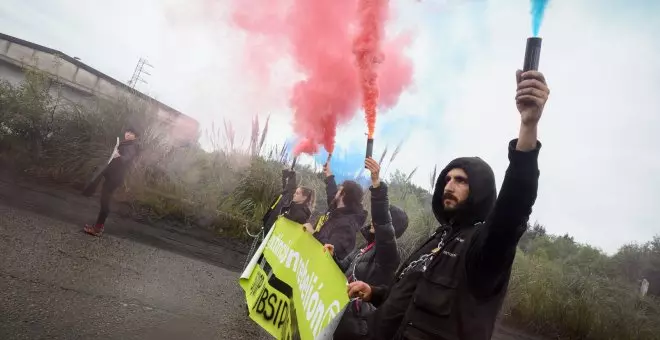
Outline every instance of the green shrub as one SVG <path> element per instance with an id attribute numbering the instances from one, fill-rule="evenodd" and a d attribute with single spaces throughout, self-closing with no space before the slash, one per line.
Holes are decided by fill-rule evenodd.
<path id="1" fill-rule="evenodd" d="M 660 314 L 659 301 L 652 297 L 640 297 L 636 286 L 613 279 L 595 275 L 583 274 L 571 267 L 534 255 L 527 255 L 519 251 L 514 266 L 507 298 L 502 312 L 506 319 L 527 329 L 556 337 L 560 336 L 572 339 L 657 339 L 660 332 Z"/>

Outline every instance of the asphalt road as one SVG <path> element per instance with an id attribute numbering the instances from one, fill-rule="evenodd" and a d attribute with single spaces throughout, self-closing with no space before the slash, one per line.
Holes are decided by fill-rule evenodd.
<path id="1" fill-rule="evenodd" d="M 101 238 L 94 238 L 83 233 L 80 225 L 66 220 L 67 206 L 82 216 L 94 216 L 94 210 L 85 205 L 76 206 L 76 198 L 60 192 L 61 197 L 54 197 L 46 191 L 35 191 L 3 182 L 0 186 L 0 339 L 254 339 L 269 338 L 248 319 L 242 308 L 242 295 L 237 283 L 238 273 L 215 257 L 226 255 L 226 249 L 214 251 L 213 245 L 206 245 L 195 252 L 195 239 L 171 233 L 156 233 L 147 226 L 113 217 L 108 226 L 108 234 Z M 59 210 L 59 219 L 43 216 L 44 204 Z M 116 228 L 117 236 L 112 231 L 112 225 L 121 225 Z M 139 228 L 130 233 L 126 232 L 129 228 Z"/>
<path id="2" fill-rule="evenodd" d="M 82 232 L 83 222 L 92 220 L 98 210 L 97 199 L 87 199 L 75 193 L 13 180 L 0 179 L 0 339 L 165 339 L 270 339 L 268 335 L 249 320 L 243 309 L 243 295 L 237 283 L 239 269 L 247 251 L 243 245 L 220 239 L 207 231 L 164 226 L 150 226 L 111 215 L 103 238 L 95 238 Z M 499 328 L 493 339 L 537 340 L 510 329 Z"/>

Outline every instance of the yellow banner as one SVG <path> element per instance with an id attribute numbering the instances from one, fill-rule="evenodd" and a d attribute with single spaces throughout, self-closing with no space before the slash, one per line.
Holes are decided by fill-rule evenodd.
<path id="1" fill-rule="evenodd" d="M 346 278 L 329 254 L 323 252 L 323 246 L 308 233 L 304 232 L 301 225 L 280 216 L 273 227 L 241 276 L 240 283 L 246 294 L 246 300 L 250 310 L 250 317 L 277 339 L 288 339 L 299 338 L 303 340 L 322 339 L 330 340 L 348 302 Z"/>
<path id="2" fill-rule="evenodd" d="M 293 339 L 292 335 L 291 314 L 291 305 L 290 298 L 269 284 L 267 275 L 261 267 L 257 266 L 254 269 L 250 278 L 247 282 L 246 299 L 249 310 L 250 317 L 263 328 L 276 338 L 281 339 Z"/>

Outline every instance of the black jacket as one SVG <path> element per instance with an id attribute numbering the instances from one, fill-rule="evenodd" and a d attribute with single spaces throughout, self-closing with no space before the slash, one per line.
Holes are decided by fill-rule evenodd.
<path id="1" fill-rule="evenodd" d="M 335 260 L 350 282 L 360 280 L 372 285 L 387 285 L 394 279 L 394 274 L 399 264 L 400 260 L 396 239 L 404 233 L 408 225 L 408 218 L 405 212 L 397 207 L 390 205 L 387 193 L 387 187 L 386 183 L 381 183 L 378 188 L 371 187 L 371 213 L 375 234 L 370 234 L 371 223 L 361 228 L 367 242 L 356 249 L 341 261 L 335 257 Z M 364 339 L 368 333 L 367 318 L 376 309 L 370 303 L 357 300 L 350 303 L 343 315 L 341 320 L 334 334 L 335 339 L 341 340 Z"/>
<path id="2" fill-rule="evenodd" d="M 364 225 L 361 231 L 367 241 L 343 259 L 334 258 L 338 265 L 349 279 L 354 276 L 354 280 L 363 281 L 373 285 L 389 284 L 394 277 L 394 273 L 399 265 L 400 259 L 396 239 L 404 233 L 408 225 L 407 214 L 396 206 L 390 206 L 387 194 L 387 185 L 383 183 L 377 188 L 370 187 L 371 195 L 371 202 L 372 220 L 375 225 L 375 233 L 370 235 L 371 224 Z M 370 248 L 370 241 L 376 241 Z"/>
<path id="3" fill-rule="evenodd" d="M 293 195 L 297 188 L 296 172 L 288 170 L 283 170 L 282 175 L 282 193 L 271 202 L 271 206 L 262 219 L 266 233 L 267 233 L 280 215 L 281 215 L 295 222 L 302 224 L 306 223 L 311 215 L 311 211 L 308 205 L 304 204 L 299 204 L 292 202 Z"/>
<path id="4" fill-rule="evenodd" d="M 495 179 L 491 168 L 479 158 L 460 158 L 453 161 L 442 171 L 438 179 L 432 201 L 433 210 L 441 226 L 436 233 L 406 260 L 397 272 L 393 285 L 373 287 L 371 301 L 378 309 L 369 320 L 370 335 L 376 339 L 408 339 L 485 340 L 491 338 L 496 318 L 505 296 L 518 241 L 524 232 L 533 205 L 537 196 L 539 171 L 537 159 L 541 144 L 534 150 L 524 153 L 515 149 L 517 139 L 509 144 L 509 164 L 499 195 L 496 199 Z M 470 192 L 466 206 L 449 219 L 443 208 L 442 198 L 446 174 L 453 168 L 461 168 L 467 173 Z M 400 275 L 410 262 L 439 248 L 426 270 Z M 443 245 L 439 244 L 443 234 L 445 234 Z"/>
<path id="5" fill-rule="evenodd" d="M 282 211 L 282 215 L 292 221 L 302 224 L 306 223 L 311 215 L 311 211 L 308 205 L 292 202 L 287 206 L 283 207 Z"/>
<path id="6" fill-rule="evenodd" d="M 136 140 L 123 140 L 118 146 L 117 150 L 120 156 L 121 157 L 114 158 L 108 165 L 104 172 L 106 179 L 117 183 L 123 182 L 125 176 L 130 167 L 133 163 L 139 152 L 139 148 Z"/>
<path id="7" fill-rule="evenodd" d="M 334 254 L 338 259 L 342 259 L 355 249 L 357 233 L 365 222 L 368 213 L 360 206 L 353 207 L 330 208 L 328 212 L 320 217 L 316 225 L 319 229 L 313 236 L 322 244 L 331 244 L 335 247 Z M 325 178 L 326 186 L 326 191 L 328 206 L 331 207 L 338 189 L 333 175 Z"/>

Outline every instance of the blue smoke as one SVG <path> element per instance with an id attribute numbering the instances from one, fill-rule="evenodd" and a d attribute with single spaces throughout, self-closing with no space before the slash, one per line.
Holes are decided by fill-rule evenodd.
<path id="1" fill-rule="evenodd" d="M 532 27 L 532 33 L 534 37 L 538 36 L 540 29 L 544 16 L 545 11 L 549 0 L 531 0 Z"/>
<path id="2" fill-rule="evenodd" d="M 335 179 L 338 184 L 346 180 L 354 180 L 365 188 L 370 185 L 369 173 L 364 169 L 365 149 L 345 147 L 336 144 L 331 163 L 331 172 L 335 175 Z M 318 166 L 319 171 L 327 159 L 328 152 L 320 146 L 318 153 L 312 156 L 314 161 Z M 286 151 L 291 156 L 293 147 L 296 145 L 297 137 L 292 137 L 286 140 Z M 290 158 L 287 162 L 291 162 Z"/>
<path id="3" fill-rule="evenodd" d="M 364 149 L 348 148 L 337 145 L 335 148 L 331 161 L 331 172 L 335 175 L 335 179 L 338 184 L 346 180 L 354 180 L 364 187 L 368 187 L 370 185 L 370 181 L 368 171 L 364 170 L 365 153 L 364 155 Z M 322 148 L 318 154 L 314 155 L 314 159 L 318 164 L 323 165 L 327 159 L 328 153 Z"/>

